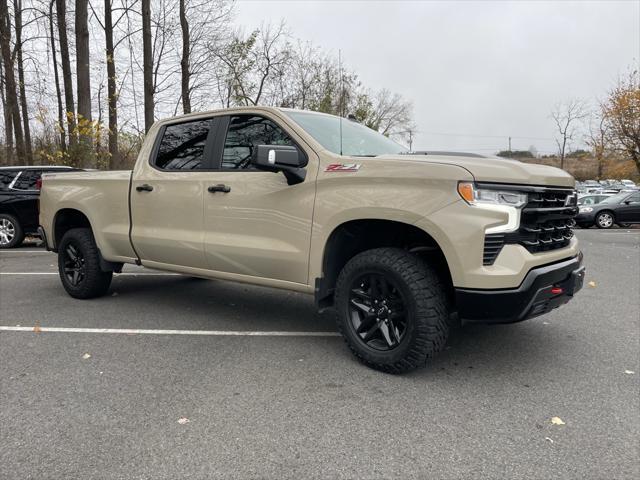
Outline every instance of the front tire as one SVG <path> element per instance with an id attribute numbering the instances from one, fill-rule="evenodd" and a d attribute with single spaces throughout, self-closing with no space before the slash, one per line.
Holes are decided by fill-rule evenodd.
<path id="1" fill-rule="evenodd" d="M 18 246 L 24 241 L 24 232 L 17 218 L 9 214 L 0 214 L 0 249 L 6 249 Z"/>
<path id="2" fill-rule="evenodd" d="M 339 275 L 336 287 L 336 306 L 338 313 L 338 328 L 349 347 L 358 359 L 368 366 L 389 373 L 402 373 L 424 366 L 426 361 L 444 348 L 449 334 L 449 315 L 445 292 L 436 271 L 415 255 L 397 248 L 378 248 L 360 253 L 350 260 Z"/>
<path id="3" fill-rule="evenodd" d="M 70 296 L 80 299 L 86 299 L 98 297 L 107 293 L 112 279 L 112 272 L 104 272 L 100 267 L 100 255 L 91 230 L 87 228 L 74 228 L 65 233 L 58 247 L 58 260 L 59 274 L 64 288 Z"/>
<path id="4" fill-rule="evenodd" d="M 612 227 L 615 223 L 615 218 L 612 212 L 608 211 L 602 211 L 597 214 L 595 221 L 596 226 L 601 229 L 608 229 Z"/>

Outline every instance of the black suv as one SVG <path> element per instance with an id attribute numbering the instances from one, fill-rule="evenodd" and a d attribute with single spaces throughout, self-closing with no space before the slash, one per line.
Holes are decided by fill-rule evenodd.
<path id="1" fill-rule="evenodd" d="M 38 203 L 41 173 L 70 171 L 79 170 L 71 167 L 59 166 L 29 166 L 27 167 L 0 167 L 0 249 L 14 247 L 21 244 L 26 234 L 36 234 L 38 225 Z"/>

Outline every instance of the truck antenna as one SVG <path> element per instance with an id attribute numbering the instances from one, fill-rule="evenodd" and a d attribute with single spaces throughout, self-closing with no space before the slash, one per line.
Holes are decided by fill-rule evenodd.
<path id="1" fill-rule="evenodd" d="M 343 78 L 341 56 L 341 51 L 339 48 L 339 64 L 340 86 L 339 111 L 339 119 L 340 141 L 340 155 L 343 156 L 343 141 L 342 124 L 344 109 L 344 101 L 343 103 L 344 93 Z"/>

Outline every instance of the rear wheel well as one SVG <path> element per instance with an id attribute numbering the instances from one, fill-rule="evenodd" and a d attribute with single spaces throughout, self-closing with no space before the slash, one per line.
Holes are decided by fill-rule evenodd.
<path id="1" fill-rule="evenodd" d="M 436 241 L 427 233 L 423 230 L 410 224 L 388 220 L 364 219 L 351 221 L 341 224 L 332 232 L 327 241 L 324 252 L 322 267 L 322 278 L 316 279 L 315 292 L 316 302 L 319 308 L 326 308 L 332 306 L 335 286 L 339 274 L 350 259 L 361 252 L 375 248 L 390 247 L 402 248 L 415 254 L 426 260 L 438 273 L 451 303 L 454 297 L 454 291 L 449 269 L 445 256 Z"/>
<path id="2" fill-rule="evenodd" d="M 73 228 L 87 228 L 91 229 L 91 225 L 87 217 L 83 213 L 78 210 L 72 209 L 62 209 L 56 213 L 54 221 L 54 251 L 57 251 L 57 248 L 62 238 L 66 232 Z"/>

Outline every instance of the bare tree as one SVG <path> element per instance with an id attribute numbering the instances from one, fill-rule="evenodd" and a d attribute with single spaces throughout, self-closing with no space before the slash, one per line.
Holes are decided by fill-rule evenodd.
<path id="1" fill-rule="evenodd" d="M 181 69 L 181 95 L 183 108 L 183 112 L 186 114 L 191 112 L 190 90 L 189 91 L 190 77 L 190 44 L 189 25 L 186 12 L 185 0 L 179 0 L 179 12 L 182 37 L 182 48 Z"/>
<path id="2" fill-rule="evenodd" d="M 77 144 L 77 135 L 74 98 L 69 50 L 67 33 L 66 14 L 66 4 L 65 0 L 56 0 L 56 7 L 59 35 L 61 61 L 65 100 L 65 105 L 69 139 L 69 146 L 72 147 Z"/>
<path id="3" fill-rule="evenodd" d="M 557 104 L 551 114 L 557 128 L 560 138 L 556 139 L 556 143 L 558 147 L 558 152 L 560 159 L 560 168 L 563 169 L 567 150 L 576 133 L 576 124 L 587 116 L 588 114 L 583 101 L 579 99 L 572 99 L 564 103 Z"/>
<path id="4" fill-rule="evenodd" d="M 13 0 L 14 8 L 16 42 L 15 43 L 15 49 L 17 61 L 18 81 L 20 99 L 20 103 L 22 111 L 22 119 L 24 132 L 25 154 L 25 158 L 27 165 L 33 164 L 33 156 L 32 151 L 28 109 L 27 104 L 25 84 L 23 53 L 23 41 L 22 36 L 23 24 L 22 17 L 23 11 L 22 0 Z"/>
<path id="5" fill-rule="evenodd" d="M 117 104 L 116 81 L 115 50 L 113 36 L 113 32 L 112 9 L 111 0 L 104 0 L 104 7 L 105 10 L 104 15 L 105 20 L 104 25 L 106 49 L 107 82 L 108 110 L 108 147 L 110 156 L 109 165 L 111 169 L 117 168 L 120 164 L 118 145 L 118 121 Z"/>
<path id="6" fill-rule="evenodd" d="M 585 141 L 591 148 L 597 164 L 597 178 L 602 180 L 605 161 L 605 153 L 607 149 L 608 141 L 608 130 L 606 122 L 606 117 L 603 115 L 595 115 L 590 118 L 588 132 Z"/>
<path id="7" fill-rule="evenodd" d="M 11 25 L 8 7 L 7 0 L 0 0 L 0 47 L 2 59 L 4 66 L 4 71 L 6 90 L 6 104 L 9 112 L 12 118 L 13 127 L 15 138 L 16 153 L 18 162 L 21 163 L 25 161 L 25 153 L 23 132 L 21 122 L 19 109 L 14 71 L 14 64 L 11 49 Z"/>
<path id="8" fill-rule="evenodd" d="M 13 135 L 12 113 L 10 109 L 5 95 L 6 85 L 4 74 L 4 69 L 2 57 L 0 53 L 0 99 L 2 103 L 5 126 L 5 153 L 8 164 L 10 163 L 13 156 Z"/>
<path id="9" fill-rule="evenodd" d="M 49 13 L 48 17 L 49 21 L 50 45 L 51 50 L 55 84 L 58 116 L 58 126 L 60 130 L 60 145 L 62 152 L 66 152 L 65 124 L 64 121 L 64 112 L 62 104 L 62 95 L 59 78 L 56 50 L 54 28 L 54 17 L 53 8 L 56 0 L 50 0 L 49 7 Z"/>
<path id="10" fill-rule="evenodd" d="M 142 23 L 143 45 L 143 70 L 144 92 L 144 104 L 145 134 L 150 129 L 154 122 L 154 93 L 153 70 L 153 58 L 151 30 L 151 17 L 150 0 L 142 0 Z"/>
<path id="11" fill-rule="evenodd" d="M 81 160 L 85 166 L 89 166 L 93 167 L 93 145 L 90 73 L 90 55 L 88 21 L 88 0 L 76 0 L 75 9 L 76 59 L 78 108 L 78 120 L 80 127 L 81 125 L 79 139 L 83 146 L 82 156 Z"/>

